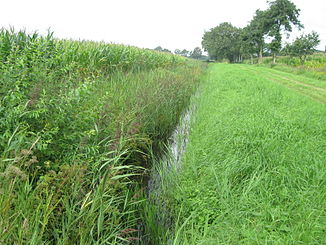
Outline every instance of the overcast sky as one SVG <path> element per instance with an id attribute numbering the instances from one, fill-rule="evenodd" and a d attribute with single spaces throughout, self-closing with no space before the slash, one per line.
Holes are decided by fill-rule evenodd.
<path id="1" fill-rule="evenodd" d="M 44 34 L 49 27 L 54 32 L 56 37 L 65 38 L 94 40 L 125 44 L 148 48 L 154 48 L 159 45 L 172 50 L 185 48 L 189 50 L 201 45 L 201 39 L 204 31 L 216 26 L 222 22 L 230 22 L 237 27 L 244 27 L 251 19 L 256 9 L 267 9 L 266 0 L 134 0 L 5 0 L 1 0 L 0 27 L 12 26 L 16 29 L 24 28 L 28 31 L 37 30 Z M 314 30 L 319 33 L 321 41 L 319 48 L 324 50 L 326 43 L 326 0 L 292 0 L 301 10 L 300 20 L 305 26 L 305 34 Z M 296 31 L 291 38 L 300 34 Z"/>

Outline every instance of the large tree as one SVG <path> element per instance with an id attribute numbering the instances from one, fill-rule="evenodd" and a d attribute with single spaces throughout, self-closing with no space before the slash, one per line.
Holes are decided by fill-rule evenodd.
<path id="1" fill-rule="evenodd" d="M 255 53 L 259 54 L 259 47 L 253 35 L 250 27 L 248 26 L 244 28 L 243 27 L 241 34 L 240 41 L 241 39 L 241 44 L 240 51 L 241 55 L 246 57 L 250 57 L 252 65 L 253 63 L 253 57 Z"/>
<path id="2" fill-rule="evenodd" d="M 276 0 L 269 2 L 269 8 L 266 12 L 266 21 L 268 30 L 268 34 L 272 39 L 270 46 L 273 56 L 273 62 L 275 63 L 276 59 L 276 55 L 278 54 L 281 49 L 282 45 L 282 31 L 287 32 L 292 32 L 292 26 L 298 27 L 299 29 L 303 27 L 299 20 L 299 15 L 300 9 L 298 9 L 294 3 L 288 0 Z"/>
<path id="3" fill-rule="evenodd" d="M 263 54 L 263 50 L 265 46 L 265 37 L 267 34 L 269 30 L 269 22 L 266 11 L 258 10 L 257 9 L 253 18 L 245 29 L 246 29 L 247 40 L 246 40 L 251 46 L 251 51 L 258 54 L 259 58 L 259 62 L 261 63 Z"/>
<path id="4" fill-rule="evenodd" d="M 231 62 L 236 62 L 240 54 L 240 43 L 241 45 L 240 37 L 241 29 L 234 27 L 231 23 L 224 22 L 209 31 L 204 33 L 202 40 L 202 45 L 205 51 L 207 51 L 210 57 L 214 59 L 227 59 Z"/>

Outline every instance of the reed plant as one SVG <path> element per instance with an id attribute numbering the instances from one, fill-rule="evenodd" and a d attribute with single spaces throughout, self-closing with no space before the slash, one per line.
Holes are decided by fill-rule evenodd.
<path id="1" fill-rule="evenodd" d="M 204 69 L 204 64 L 177 56 L 133 47 L 87 41 L 57 40 L 51 32 L 46 36 L 41 36 L 36 33 L 29 34 L 24 31 L 18 31 L 1 29 L 0 34 L 0 217 L 0 244 L 126 244 L 138 241 L 143 234 L 143 223 L 141 219 L 141 204 L 146 196 L 144 188 L 148 174 L 147 170 L 152 164 L 149 153 L 154 147 L 168 138 L 182 113 L 188 105 L 190 96 L 196 89 L 200 76 Z"/>

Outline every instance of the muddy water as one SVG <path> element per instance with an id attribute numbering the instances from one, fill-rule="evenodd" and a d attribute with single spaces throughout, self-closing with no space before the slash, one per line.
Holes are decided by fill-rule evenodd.
<path id="1" fill-rule="evenodd" d="M 169 209 L 162 198 L 163 189 L 162 186 L 162 176 L 170 175 L 173 171 L 174 174 L 179 172 L 181 168 L 182 158 L 184 154 L 188 142 L 188 138 L 190 131 L 191 118 L 194 111 L 193 109 L 186 112 L 181 119 L 179 124 L 174 131 L 169 140 L 169 144 L 167 146 L 167 153 L 164 157 L 154 164 L 149 182 L 148 183 L 148 197 L 150 202 L 155 206 L 157 211 L 156 216 L 156 223 L 168 229 L 172 224 L 172 218 L 170 214 Z"/>
<path id="2" fill-rule="evenodd" d="M 173 169 L 180 170 L 182 157 L 185 151 L 188 140 L 188 136 L 190 131 L 190 124 L 192 112 L 194 110 L 188 110 L 181 119 L 179 124 L 174 131 L 170 138 L 168 142 L 167 148 L 166 152 L 168 153 L 158 162 L 162 165 L 162 171 L 169 171 L 169 169 Z M 149 196 L 153 197 L 152 196 L 160 192 L 160 186 L 161 178 L 160 174 L 155 166 L 152 170 L 152 173 L 148 183 Z"/>
<path id="3" fill-rule="evenodd" d="M 188 140 L 188 137 L 190 130 L 191 112 L 188 110 L 184 115 L 182 119 L 180 124 L 177 127 L 171 137 L 170 144 L 169 148 L 171 152 L 173 162 L 170 163 L 170 165 L 173 164 L 176 166 L 177 170 L 179 170 L 181 166 L 181 160 L 183 155 L 185 151 Z"/>

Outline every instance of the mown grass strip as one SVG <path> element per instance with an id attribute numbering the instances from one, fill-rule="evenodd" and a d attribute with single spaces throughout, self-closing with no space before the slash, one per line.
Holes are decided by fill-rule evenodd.
<path id="1" fill-rule="evenodd" d="M 317 89 L 326 89 L 326 81 L 324 80 L 320 80 L 309 78 L 301 75 L 291 74 L 293 73 L 283 72 L 278 70 L 272 69 L 265 67 L 257 67 L 258 70 L 263 73 L 268 73 L 275 76 L 280 77 L 284 77 L 287 79 L 292 80 L 295 82 L 297 82 L 308 85 Z"/>
<path id="2" fill-rule="evenodd" d="M 324 103 L 326 102 L 326 89 L 321 87 L 317 87 L 317 86 L 312 84 L 323 85 L 322 81 L 312 80 L 307 81 L 307 78 L 299 76 L 291 76 L 290 74 L 284 73 L 279 74 L 268 68 L 263 68 L 259 67 L 252 69 L 252 67 L 245 66 L 241 66 L 242 69 L 248 72 L 251 72 L 255 74 L 271 81 L 279 83 L 291 89 L 307 96 L 317 101 Z"/>
<path id="3" fill-rule="evenodd" d="M 325 125 L 326 109 L 325 105 L 312 100 L 290 90 L 283 86 L 252 72 L 246 72 L 237 65 L 218 64 L 210 67 L 207 81 L 201 87 L 201 96 L 197 102 L 197 112 L 179 177 L 165 184 L 165 194 L 164 199 L 176 217 L 180 216 L 178 224 L 188 223 L 183 227 L 176 225 L 173 230 L 178 232 L 176 244 L 325 244 L 326 214 L 326 168 L 325 163 L 326 129 Z"/>

